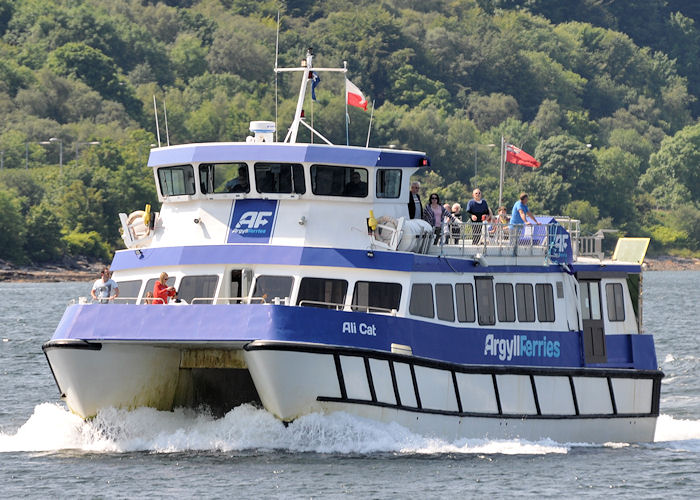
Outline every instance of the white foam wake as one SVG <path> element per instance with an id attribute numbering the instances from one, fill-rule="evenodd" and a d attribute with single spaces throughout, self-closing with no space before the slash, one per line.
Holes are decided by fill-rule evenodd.
<path id="1" fill-rule="evenodd" d="M 676 449 L 696 452 L 700 452 L 700 420 L 691 420 L 675 419 L 668 415 L 660 415 L 657 421 L 654 443 L 668 443 L 669 446 Z"/>
<path id="2" fill-rule="evenodd" d="M 62 405 L 45 403 L 36 407 L 33 416 L 13 434 L 0 434 L 0 452 L 22 452 L 68 450 L 79 450 L 89 452 L 115 452 L 150 451 L 155 452 L 275 450 L 302 452 L 353 454 L 381 453 L 422 454 L 534 454 L 567 453 L 570 447 L 547 440 L 536 442 L 513 440 L 463 439 L 452 442 L 420 436 L 395 423 L 380 423 L 340 412 L 329 415 L 311 414 L 298 419 L 287 427 L 267 412 L 247 405 L 236 408 L 220 419 L 184 410 L 161 412 L 146 408 L 128 411 L 110 409 L 103 411 L 92 421 L 87 422 L 68 412 Z"/>

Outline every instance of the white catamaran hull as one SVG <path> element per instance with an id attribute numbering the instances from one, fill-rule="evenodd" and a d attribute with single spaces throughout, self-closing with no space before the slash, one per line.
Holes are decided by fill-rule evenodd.
<path id="1" fill-rule="evenodd" d="M 104 342 L 100 344 L 79 343 L 47 345 L 45 351 L 64 399 L 72 411 L 84 417 L 94 416 L 99 409 L 108 407 L 129 408 L 148 406 L 165 410 L 199 401 L 205 406 L 208 400 L 197 397 L 207 383 L 227 385 L 230 405 L 246 402 L 260 403 L 270 412 L 285 422 L 310 413 L 343 411 L 382 422 L 396 422 L 415 432 L 445 438 L 536 439 L 549 438 L 563 442 L 641 442 L 653 440 L 658 406 L 658 377 L 621 370 L 571 370 L 519 367 L 454 365 L 409 356 L 315 345 L 254 342 L 244 348 L 241 344 L 212 348 L 199 345 L 152 345 Z"/>

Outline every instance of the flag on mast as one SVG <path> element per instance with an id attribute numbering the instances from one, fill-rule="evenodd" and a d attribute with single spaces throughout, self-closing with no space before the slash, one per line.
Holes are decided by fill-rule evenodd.
<path id="1" fill-rule="evenodd" d="M 520 165 L 535 168 L 539 167 L 540 163 L 533 157 L 519 148 L 511 144 L 505 144 L 506 156 L 506 162 Z"/>
<path id="2" fill-rule="evenodd" d="M 320 82 L 320 78 L 318 74 L 315 72 L 310 73 L 310 77 L 312 80 L 311 90 L 312 98 L 313 101 L 317 101 L 316 95 L 315 92 L 316 88 Z"/>
<path id="3" fill-rule="evenodd" d="M 363 108 L 366 112 L 367 106 L 367 101 L 363 94 L 357 86 L 353 84 L 350 80 L 346 78 L 345 80 L 346 84 L 346 100 L 347 104 L 353 106 Z"/>

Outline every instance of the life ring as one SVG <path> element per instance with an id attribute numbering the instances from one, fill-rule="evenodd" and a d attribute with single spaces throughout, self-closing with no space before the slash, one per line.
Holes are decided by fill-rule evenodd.
<path id="1" fill-rule="evenodd" d="M 137 210 L 139 211 L 135 211 L 130 214 L 129 215 L 127 221 L 128 225 L 129 225 L 133 224 L 136 220 L 140 218 L 144 219 L 145 212 L 141 210 Z"/>
<path id="2" fill-rule="evenodd" d="M 145 223 L 145 211 L 137 210 L 139 211 L 132 212 L 128 217 L 127 222 L 127 226 L 132 235 L 135 240 L 139 240 L 146 237 L 150 235 L 151 230 L 149 225 Z"/>

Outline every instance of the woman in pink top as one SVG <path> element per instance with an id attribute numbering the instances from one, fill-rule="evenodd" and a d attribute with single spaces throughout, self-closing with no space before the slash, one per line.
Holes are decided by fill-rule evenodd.
<path id="1" fill-rule="evenodd" d="M 435 239 L 434 244 L 438 243 L 440 237 L 442 225 L 446 218 L 450 219 L 454 223 L 455 219 L 452 214 L 441 205 L 439 197 L 437 193 L 432 193 L 429 198 L 429 203 L 425 208 L 423 212 L 423 219 L 425 220 L 433 226 L 435 234 Z"/>

